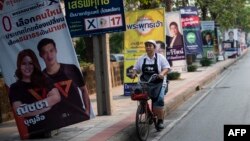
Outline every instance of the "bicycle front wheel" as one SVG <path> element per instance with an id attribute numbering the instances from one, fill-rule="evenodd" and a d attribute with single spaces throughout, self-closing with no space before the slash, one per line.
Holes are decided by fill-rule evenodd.
<path id="1" fill-rule="evenodd" d="M 141 141 L 146 141 L 148 137 L 149 133 L 149 120 L 148 113 L 147 109 L 146 104 L 142 104 L 142 103 L 139 105 L 138 106 L 136 114 L 136 131 L 138 136 Z"/>

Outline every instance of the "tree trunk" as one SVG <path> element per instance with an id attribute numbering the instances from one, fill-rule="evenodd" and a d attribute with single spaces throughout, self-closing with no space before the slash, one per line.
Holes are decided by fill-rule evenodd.
<path id="1" fill-rule="evenodd" d="M 207 8 L 205 7 L 201 7 L 202 15 L 202 19 L 205 20 L 207 19 Z"/>
<path id="2" fill-rule="evenodd" d="M 84 52 L 88 52 L 84 54 L 86 57 L 86 61 L 92 63 L 93 63 L 93 47 L 94 49 L 93 44 L 93 37 L 84 37 L 84 41 L 86 46 L 86 51 Z"/>
<path id="3" fill-rule="evenodd" d="M 168 12 L 172 11 L 172 0 L 166 0 L 166 11 Z"/>
<path id="4" fill-rule="evenodd" d="M 193 61 L 193 59 L 192 54 L 187 54 L 186 57 L 187 65 L 192 65 Z"/>
<path id="5" fill-rule="evenodd" d="M 182 0 L 182 6 L 185 7 L 186 7 L 188 2 L 186 0 Z"/>

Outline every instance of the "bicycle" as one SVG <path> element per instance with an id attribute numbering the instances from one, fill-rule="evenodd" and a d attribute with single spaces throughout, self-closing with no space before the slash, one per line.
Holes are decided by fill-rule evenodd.
<path id="1" fill-rule="evenodd" d="M 146 82 L 139 80 L 138 85 L 141 86 L 141 89 L 137 88 L 132 89 L 131 99 L 134 100 L 138 101 L 138 105 L 136 113 L 136 131 L 138 136 L 141 141 L 146 141 L 148 137 L 149 133 L 150 125 L 152 125 L 154 122 L 154 125 L 157 131 L 159 131 L 161 130 L 157 128 L 157 117 L 152 111 L 152 103 L 150 108 L 148 101 L 150 98 L 147 91 L 148 84 L 154 80 L 158 77 L 158 74 L 154 74 L 149 78 L 150 79 Z"/>

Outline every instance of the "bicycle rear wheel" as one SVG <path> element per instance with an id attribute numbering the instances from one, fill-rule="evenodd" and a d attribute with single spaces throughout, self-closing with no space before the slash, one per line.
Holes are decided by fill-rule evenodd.
<path id="1" fill-rule="evenodd" d="M 136 114 L 136 131 L 138 136 L 141 141 L 146 141 L 148 137 L 149 133 L 149 128 L 150 124 L 149 123 L 149 119 L 148 115 L 149 115 L 146 107 L 146 103 L 142 103 L 139 105 L 138 106 Z"/>

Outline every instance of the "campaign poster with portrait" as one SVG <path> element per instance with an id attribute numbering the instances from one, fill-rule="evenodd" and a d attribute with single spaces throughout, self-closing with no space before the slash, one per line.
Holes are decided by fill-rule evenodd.
<path id="1" fill-rule="evenodd" d="M 200 21 L 197 8 L 192 6 L 186 6 L 188 7 L 184 7 L 180 8 L 181 18 L 182 25 L 184 38 L 184 43 L 185 53 L 188 54 L 202 54 L 203 50 L 202 49 L 202 40 L 201 33 L 200 29 L 201 29 L 200 25 Z"/>
<path id="2" fill-rule="evenodd" d="M 144 42 L 151 39 L 156 41 L 157 45 L 156 50 L 156 52 L 163 53 L 164 55 L 165 49 L 164 17 L 165 12 L 163 7 L 159 9 L 155 9 L 143 10 L 127 12 L 125 13 L 126 21 L 126 30 L 124 40 L 124 95 L 130 95 L 131 93 L 131 87 L 138 82 L 138 79 L 132 80 L 129 76 L 137 59 L 142 55 L 145 54 L 145 49 Z"/>
<path id="3" fill-rule="evenodd" d="M 215 37 L 216 39 L 215 34 L 215 25 L 214 21 L 201 21 L 201 29 L 203 48 L 203 57 L 206 57 L 210 59 L 215 59 L 215 52 L 214 54 L 215 47 L 215 43 L 216 45 L 215 40 L 216 42 Z"/>
<path id="4" fill-rule="evenodd" d="M 185 72 L 187 71 L 186 56 L 185 58 L 184 42 L 182 28 L 181 23 L 181 19 L 180 12 L 167 12 L 166 15 L 165 19 L 166 27 L 166 54 L 167 54 L 166 56 L 171 66 L 171 70 L 174 71 L 181 72 Z"/>
<path id="5" fill-rule="evenodd" d="M 223 49 L 224 53 L 224 57 L 227 58 L 233 58 L 237 57 L 240 53 L 239 35 L 238 29 L 230 29 L 225 32 L 224 33 Z"/>
<path id="6" fill-rule="evenodd" d="M 247 48 L 247 43 L 246 36 L 246 32 L 242 31 L 241 30 L 239 39 L 240 43 L 240 47 L 241 51 L 242 51 Z"/>
<path id="7" fill-rule="evenodd" d="M 12 1 L 2 0 L 0 11 L 0 44 L 1 48 L 0 57 L 0 67 L 6 84 L 8 88 L 8 95 L 19 133 L 21 139 L 37 138 L 40 135 L 46 134 L 53 130 L 87 120 L 94 116 L 88 96 L 82 89 L 86 83 L 83 80 L 79 65 L 64 16 L 58 0 L 24 0 Z"/>

